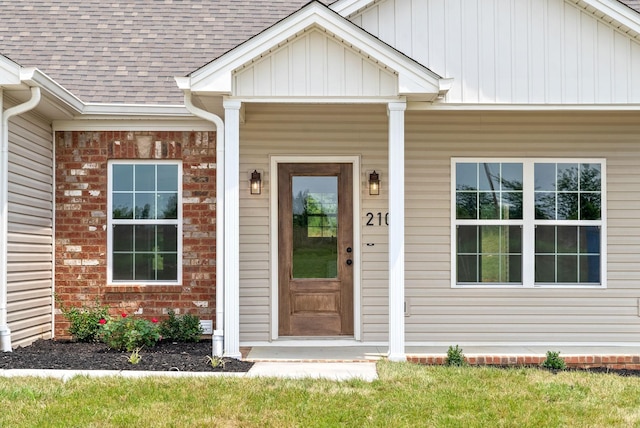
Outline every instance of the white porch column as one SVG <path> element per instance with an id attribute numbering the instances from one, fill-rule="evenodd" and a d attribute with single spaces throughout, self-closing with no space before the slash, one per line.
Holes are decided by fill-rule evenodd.
<path id="1" fill-rule="evenodd" d="M 405 348 L 404 299 L 405 264 L 404 246 L 404 224 L 405 214 L 404 209 L 405 193 L 404 189 L 405 175 L 404 159 L 405 155 L 404 142 L 404 112 L 406 108 L 406 102 L 392 102 L 388 104 L 389 128 L 388 154 L 389 162 L 389 183 L 388 187 L 389 201 L 389 308 L 389 361 L 406 361 Z"/>
<path id="2" fill-rule="evenodd" d="M 241 358 L 239 346 L 239 177 L 239 131 L 241 102 L 234 100 L 224 100 L 223 104 L 225 111 L 225 156 L 224 175 L 225 179 L 224 204 L 224 287 L 224 356 L 232 358 Z"/>

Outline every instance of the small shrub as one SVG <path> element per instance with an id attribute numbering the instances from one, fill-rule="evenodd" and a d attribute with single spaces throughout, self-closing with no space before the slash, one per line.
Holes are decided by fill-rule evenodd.
<path id="1" fill-rule="evenodd" d="M 66 307 L 62 301 L 56 295 L 56 300 L 64 317 L 70 322 L 69 333 L 77 342 L 92 342 L 97 340 L 97 335 L 100 328 L 99 320 L 108 318 L 108 307 L 101 305 L 99 299 L 96 298 L 94 306 L 71 307 L 71 308 Z"/>
<path id="2" fill-rule="evenodd" d="M 447 353 L 447 356 L 444 363 L 448 366 L 465 366 L 466 364 L 465 358 L 462 350 L 457 344 L 455 347 L 449 346 Z"/>
<path id="3" fill-rule="evenodd" d="M 560 352 L 547 351 L 546 355 L 546 359 L 542 363 L 542 367 L 549 369 L 556 370 L 562 370 L 566 369 L 566 364 L 563 358 L 559 357 Z"/>
<path id="4" fill-rule="evenodd" d="M 112 349 L 121 350 L 132 352 L 137 348 L 145 347 L 153 347 L 160 338 L 159 330 L 156 323 L 145 319 L 134 317 L 129 317 L 124 312 L 121 317 L 115 319 L 111 319 L 101 324 L 99 335 L 100 339 Z"/>
<path id="5" fill-rule="evenodd" d="M 198 342 L 203 332 L 200 323 L 199 317 L 195 315 L 186 314 L 178 317 L 172 309 L 168 311 L 169 318 L 160 322 L 160 333 L 163 339 L 176 341 L 179 342 Z"/>
<path id="6" fill-rule="evenodd" d="M 225 365 L 225 361 L 224 361 L 223 357 L 215 356 L 207 356 L 206 358 L 208 362 L 209 365 L 214 369 L 219 367 L 223 369 L 224 369 Z"/>

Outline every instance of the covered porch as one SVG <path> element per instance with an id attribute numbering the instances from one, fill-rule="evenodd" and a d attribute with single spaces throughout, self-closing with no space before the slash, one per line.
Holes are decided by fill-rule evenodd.
<path id="1" fill-rule="evenodd" d="M 385 275 L 388 279 L 385 296 L 388 319 L 384 335 L 385 355 L 395 361 L 405 361 L 405 226 L 405 112 L 409 101 L 436 101 L 446 93 L 451 82 L 430 71 L 323 6 L 312 3 L 254 38 L 185 78 L 177 78 L 179 87 L 185 92 L 185 105 L 196 115 L 216 123 L 218 129 L 217 280 L 218 287 L 214 346 L 226 356 L 239 358 L 243 344 L 276 349 L 288 335 L 296 336 L 297 347 L 310 347 L 327 342 L 325 337 L 299 335 L 295 330 L 283 330 L 279 284 L 287 267 L 278 264 L 278 218 L 277 169 L 280 163 L 316 164 L 323 162 L 349 163 L 353 173 L 353 227 L 351 239 L 353 244 L 353 296 L 344 300 L 352 309 L 351 327 L 343 328 L 341 335 L 330 335 L 329 342 L 346 340 L 356 344 L 368 342 L 363 327 L 362 279 L 366 269 L 361 259 L 363 247 L 361 223 L 365 176 L 370 169 L 362 159 L 369 151 L 360 135 L 345 139 L 332 152 L 332 144 L 339 139 L 340 131 L 348 133 L 353 121 L 348 116 L 378 108 L 377 129 L 385 132 L 384 181 L 388 220 Z M 329 125 L 337 138 L 314 139 L 312 119 L 296 123 L 296 109 L 326 111 L 333 105 L 344 112 L 345 107 L 351 111 Z M 274 131 L 268 111 L 284 107 L 293 111 L 289 122 L 281 125 L 291 129 L 298 140 L 285 147 L 267 134 Z M 260 173 L 262 197 L 249 198 L 250 172 Z M 253 111 L 265 112 L 260 123 Z M 337 352 L 339 348 L 323 347 Z"/>

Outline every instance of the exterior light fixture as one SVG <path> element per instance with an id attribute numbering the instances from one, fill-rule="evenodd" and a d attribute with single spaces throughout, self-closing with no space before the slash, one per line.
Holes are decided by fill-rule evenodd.
<path id="1" fill-rule="evenodd" d="M 369 174 L 369 194 L 372 195 L 379 195 L 380 193 L 380 183 L 379 174 L 374 170 L 373 172 Z"/>
<path id="2" fill-rule="evenodd" d="M 251 173 L 250 184 L 250 194 L 255 195 L 260 195 L 261 193 L 261 173 L 256 170 L 255 170 Z"/>

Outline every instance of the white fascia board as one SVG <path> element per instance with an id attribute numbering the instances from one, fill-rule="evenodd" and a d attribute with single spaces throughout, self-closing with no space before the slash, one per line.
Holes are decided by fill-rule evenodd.
<path id="1" fill-rule="evenodd" d="M 111 118 L 107 119 L 98 117 L 94 117 L 89 120 L 83 117 L 75 120 L 61 120 L 53 122 L 53 131 L 147 131 L 153 130 L 156 131 L 166 131 L 203 132 L 216 131 L 215 125 L 210 122 L 195 118 L 165 118 L 161 119 L 153 118 L 138 119 L 124 118 Z"/>
<path id="2" fill-rule="evenodd" d="M 328 7 L 345 17 L 349 16 L 367 7 L 373 3 L 375 3 L 375 0 L 339 0 Z"/>
<path id="3" fill-rule="evenodd" d="M 402 96 L 392 97 L 357 97 L 347 96 L 343 97 L 335 96 L 285 96 L 281 97 L 277 96 L 241 96 L 237 97 L 226 97 L 230 100 L 237 100 L 243 103 L 277 103 L 306 104 L 384 104 L 392 102 L 405 102 L 407 98 Z"/>
<path id="4" fill-rule="evenodd" d="M 437 102 L 417 102 L 407 101 L 407 110 L 416 111 L 432 110 L 451 111 L 494 111 L 511 112 L 520 111 L 542 112 L 565 111 L 573 111 L 577 112 L 586 111 L 625 111 L 636 112 L 640 111 L 640 104 L 568 104 L 564 105 L 560 104 L 472 104 Z"/>
<path id="5" fill-rule="evenodd" d="M 338 17 L 324 6 L 317 3 L 312 3 L 297 12 L 192 74 L 190 86 L 192 92 L 203 92 L 229 94 L 232 89 L 232 74 L 235 69 L 295 37 L 310 27 L 319 27 L 397 73 L 406 81 L 405 90 L 436 94 L 440 92 L 439 76 L 373 36 L 351 22 Z"/>
<path id="6" fill-rule="evenodd" d="M 640 15 L 628 7 L 617 0 L 572 0 L 579 5 L 583 3 L 600 11 L 614 20 L 618 23 L 630 29 L 630 30 L 640 34 Z"/>
<path id="7" fill-rule="evenodd" d="M 95 119 L 99 117 L 109 116 L 126 117 L 193 117 L 183 105 L 161 105 L 127 104 L 85 103 L 37 68 L 24 68 L 20 70 L 20 80 L 23 85 L 40 87 L 47 94 L 58 101 L 60 107 L 66 110 L 79 119 Z"/>
<path id="8" fill-rule="evenodd" d="M 191 80 L 189 77 L 185 77 L 179 76 L 181 77 L 174 77 L 174 79 L 179 89 L 184 91 L 186 90 L 190 90 L 191 88 Z"/>
<path id="9" fill-rule="evenodd" d="M 20 73 L 21 67 L 16 63 L 9 59 L 4 56 L 0 55 L 0 86 L 14 85 L 20 84 Z"/>
<path id="10" fill-rule="evenodd" d="M 58 101 L 67 109 L 71 110 L 78 113 L 81 113 L 84 105 L 82 101 L 37 68 L 23 68 L 20 72 L 20 78 L 21 82 L 29 86 L 36 86 L 41 88 L 46 93 L 52 96 Z"/>
<path id="11" fill-rule="evenodd" d="M 177 116 L 188 117 L 194 116 L 188 111 L 184 105 L 157 105 L 135 104 L 117 104 L 95 103 L 89 103 L 84 105 L 82 112 L 83 118 L 92 119 L 96 118 L 90 116 L 169 116 L 173 117 Z"/>

